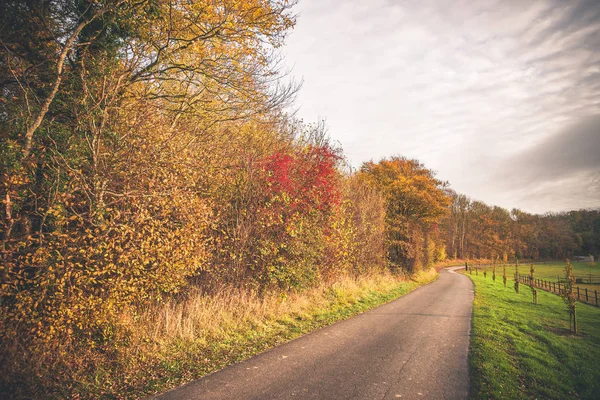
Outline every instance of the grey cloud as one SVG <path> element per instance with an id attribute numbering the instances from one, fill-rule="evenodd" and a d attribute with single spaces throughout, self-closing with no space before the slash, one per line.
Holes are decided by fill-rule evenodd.
<path id="1" fill-rule="evenodd" d="M 552 12 L 558 14 L 558 18 L 544 31 L 540 35 L 541 37 L 559 32 L 566 34 L 576 32 L 597 22 L 600 17 L 600 3 L 596 0 L 584 0 L 574 1 L 554 0 L 548 10 L 546 15 Z M 590 34 L 590 38 L 594 35 Z"/>
<path id="2" fill-rule="evenodd" d="M 510 157 L 499 160 L 496 164 L 496 172 L 490 176 L 491 180 L 499 182 L 508 200 L 529 211 L 539 212 L 548 211 L 558 211 L 581 208 L 600 208 L 600 115 L 595 115 L 584 119 L 537 144 Z"/>
<path id="3" fill-rule="evenodd" d="M 571 176 L 576 173 L 587 172 L 600 174 L 600 114 L 584 119 L 576 124 L 569 127 L 556 134 L 549 137 L 543 142 L 521 152 L 507 160 L 508 172 L 512 178 L 519 180 L 525 180 L 532 183 Z"/>

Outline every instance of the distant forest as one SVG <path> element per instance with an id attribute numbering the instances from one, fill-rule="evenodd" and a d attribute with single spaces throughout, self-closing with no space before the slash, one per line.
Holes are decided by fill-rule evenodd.
<path id="1" fill-rule="evenodd" d="M 535 260 L 563 259 L 575 255 L 593 255 L 597 258 L 600 253 L 600 210 L 581 210 L 557 213 L 548 213 L 541 215 L 527 213 L 517 209 L 508 210 L 495 206 L 489 206 L 482 202 L 470 200 L 467 196 L 454 193 L 450 193 L 452 200 L 449 213 L 440 223 L 440 235 L 447 248 L 448 253 L 451 257 L 466 258 L 472 257 L 481 258 L 499 258 L 505 260 L 517 258 Z"/>
<path id="2" fill-rule="evenodd" d="M 307 124 L 285 114 L 298 87 L 285 83 L 277 53 L 296 21 L 288 1 L 241 0 L 237 1 L 28 1 L 0 1 L 0 289 L 2 354 L 22 348 L 31 357 L 48 342 L 55 346 L 69 338 L 93 345 L 109 342 L 123 310 L 163 302 L 193 287 L 209 292 L 224 286 L 247 288 L 257 292 L 301 290 L 342 275 L 369 274 L 387 270 L 408 275 L 450 258 L 549 259 L 600 253 L 600 212 L 587 210 L 541 215 L 489 206 L 455 193 L 419 161 L 397 157 L 366 163 L 357 171 L 350 171 L 341 150 L 328 139 L 323 123 Z"/>

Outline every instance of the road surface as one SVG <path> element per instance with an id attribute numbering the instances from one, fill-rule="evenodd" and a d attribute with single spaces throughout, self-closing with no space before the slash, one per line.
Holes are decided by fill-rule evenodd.
<path id="1" fill-rule="evenodd" d="M 257 399 L 366 399 L 465 399 L 468 395 L 469 380 L 467 363 L 473 294 L 473 285 L 468 277 L 442 269 L 439 279 L 389 303 L 349 319 L 318 330 L 247 360 L 156 397 L 161 400 L 180 399 Z"/>

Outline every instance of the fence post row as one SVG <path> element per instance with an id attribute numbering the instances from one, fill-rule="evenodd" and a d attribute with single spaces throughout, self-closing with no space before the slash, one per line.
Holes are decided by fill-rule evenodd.
<path id="1" fill-rule="evenodd" d="M 535 287 L 538 287 L 552 292 L 553 293 L 560 294 L 562 287 L 561 289 L 560 275 L 557 276 L 558 280 L 555 282 L 553 282 L 541 279 L 532 279 L 531 276 L 519 274 L 518 277 L 518 281 L 525 284 L 529 284 Z M 595 305 L 600 307 L 600 299 L 598 295 L 598 290 L 594 290 L 594 295 Z M 590 294 L 588 288 L 584 288 L 585 290 L 585 303 L 592 304 L 590 301 Z M 577 300 L 581 302 L 581 294 L 580 287 L 576 287 L 577 291 Z"/>
<path id="2" fill-rule="evenodd" d="M 522 283 L 527 284 L 547 290 L 553 293 L 560 294 L 562 287 L 561 289 L 560 275 L 558 276 L 558 280 L 555 282 L 549 281 L 542 279 L 535 279 L 528 275 L 518 274 L 518 281 Z M 588 288 L 584 288 L 585 290 L 585 303 L 590 304 L 594 304 L 590 300 L 590 294 Z M 600 307 L 600 299 L 598 295 L 598 290 L 594 290 L 594 295 L 595 305 Z M 576 287 L 577 291 L 577 300 L 581 302 L 581 291 L 580 287 Z"/>

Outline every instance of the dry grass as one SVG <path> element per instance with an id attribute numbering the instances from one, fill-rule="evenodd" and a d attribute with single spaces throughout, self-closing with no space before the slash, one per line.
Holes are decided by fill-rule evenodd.
<path id="1" fill-rule="evenodd" d="M 356 314 L 398 297 L 435 278 L 438 274 L 433 269 L 410 279 L 385 273 L 356 277 L 345 276 L 301 292 L 257 294 L 251 291 L 224 287 L 210 295 L 197 290 L 163 304 L 142 310 L 136 309 L 123 310 L 111 341 L 104 347 L 92 348 L 84 346 L 57 346 L 51 349 L 37 350 L 45 365 L 24 376 L 9 378 L 14 385 L 22 377 L 26 382 L 18 384 L 19 394 L 10 387 L 9 392 L 0 389 L 0 394 L 8 397 L 81 398 L 139 398 L 174 387 L 244 359 L 310 331 Z"/>
<path id="2" fill-rule="evenodd" d="M 207 295 L 199 291 L 193 292 L 182 301 L 170 301 L 164 305 L 146 310 L 135 324 L 135 330 L 157 343 L 166 343 L 175 340 L 193 341 L 222 336 L 247 326 L 256 326 L 287 316 L 301 316 L 317 309 L 327 308 L 333 301 L 351 303 L 356 301 L 369 290 L 376 290 L 381 292 L 392 291 L 403 279 L 387 273 L 356 278 L 347 276 L 339 278 L 335 281 L 307 290 L 286 295 L 279 293 L 271 293 L 261 296 L 251 291 L 224 287 L 214 295 Z"/>

